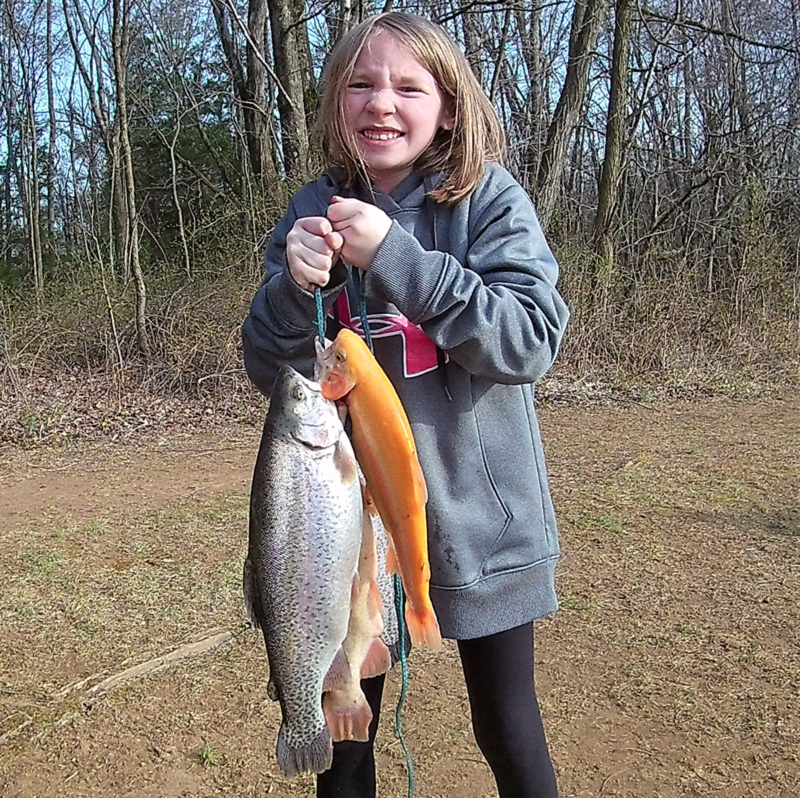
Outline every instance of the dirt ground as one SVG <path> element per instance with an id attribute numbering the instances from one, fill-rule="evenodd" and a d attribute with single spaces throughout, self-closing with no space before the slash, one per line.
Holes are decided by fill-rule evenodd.
<path id="1" fill-rule="evenodd" d="M 800 398 L 790 396 L 756 400 L 545 408 L 540 416 L 564 551 L 557 577 L 562 610 L 536 625 L 537 687 L 562 796 L 798 796 L 800 787 Z M 313 780 L 284 781 L 278 774 L 274 751 L 280 709 L 266 699 L 267 665 L 261 638 L 245 626 L 239 578 L 246 544 L 247 496 L 259 432 L 251 426 L 234 424 L 205 433 L 130 436 L 123 441 L 0 450 L 0 793 L 4 798 L 236 796 L 313 796 Z M 414 651 L 404 730 L 413 755 L 418 798 L 480 798 L 497 795 L 471 733 L 466 697 L 454 647 L 439 653 Z M 398 692 L 398 673 L 391 673 L 378 743 L 379 794 L 387 798 L 406 796 L 405 766 L 391 718 Z M 103 680 L 146 662 L 153 672 L 112 687 Z M 206 651 L 189 647 L 206 639 Z"/>

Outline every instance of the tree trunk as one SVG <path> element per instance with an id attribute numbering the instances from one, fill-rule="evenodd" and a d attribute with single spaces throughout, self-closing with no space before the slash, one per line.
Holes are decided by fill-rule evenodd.
<path id="1" fill-rule="evenodd" d="M 112 249 L 110 253 L 110 262 L 116 265 L 117 271 L 126 283 L 131 278 L 130 235 L 130 217 L 127 209 L 128 203 L 125 184 L 120 128 L 121 120 L 117 116 L 112 127 L 112 132 L 107 147 L 107 155 L 110 172 L 111 187 L 110 196 L 109 221 Z"/>
<path id="2" fill-rule="evenodd" d="M 464 34 L 465 48 L 465 54 L 473 72 L 481 83 L 483 83 L 482 66 L 481 62 L 482 44 L 485 33 L 481 28 L 478 16 L 470 11 L 465 11 L 462 15 L 462 21 Z"/>
<path id="3" fill-rule="evenodd" d="M 31 256 L 33 268 L 35 289 L 37 296 L 42 295 L 44 287 L 43 253 L 41 235 L 40 179 L 39 174 L 38 144 L 36 138 L 36 123 L 33 105 L 33 99 L 29 94 L 25 99 L 28 107 L 28 123 L 30 139 L 30 170 L 29 179 L 30 185 L 26 190 L 29 194 L 29 206 L 28 210 L 31 242 L 32 248 Z"/>
<path id="4" fill-rule="evenodd" d="M 281 136 L 285 170 L 289 181 L 300 183 L 308 177 L 309 142 L 306 121 L 304 76 L 310 73 L 310 66 L 307 62 L 307 47 L 299 31 L 306 24 L 302 21 L 305 10 L 304 0 L 268 0 L 273 49 L 276 75 L 285 91 L 278 93 L 278 106 L 281 123 Z"/>
<path id="5" fill-rule="evenodd" d="M 626 134 L 626 122 L 628 114 L 628 68 L 634 0 L 616 0 L 615 29 L 612 56 L 609 103 L 606 130 L 605 150 L 599 185 L 598 208 L 594 222 L 593 247 L 601 263 L 600 272 L 596 269 L 593 274 L 593 294 L 605 289 L 600 285 L 603 272 L 608 279 L 614 256 L 613 225 L 615 213 L 619 203 L 619 192 L 622 175 L 622 158 Z"/>
<path id="6" fill-rule="evenodd" d="M 127 58 L 129 47 L 129 0 L 113 0 L 112 46 L 117 106 L 116 113 L 119 126 L 119 138 L 121 146 L 122 166 L 120 177 L 125 189 L 129 250 L 131 269 L 133 275 L 136 295 L 136 310 L 135 317 L 138 347 L 145 361 L 150 361 L 151 353 L 146 332 L 146 288 L 139 258 L 138 224 L 133 163 L 129 133 L 127 103 Z"/>
<path id="7" fill-rule="evenodd" d="M 569 145 L 581 110 L 588 82 L 588 71 L 606 7 L 604 0 L 577 0 L 573 15 L 567 71 L 564 85 L 551 122 L 539 167 L 536 195 L 537 209 L 542 225 L 546 227 L 555 209 Z"/>
<path id="8" fill-rule="evenodd" d="M 18 184 L 21 184 L 22 205 L 25 218 L 26 235 L 30 249 L 28 253 L 34 282 L 34 288 L 37 299 L 41 296 L 44 286 L 41 234 L 40 183 L 38 157 L 37 129 L 34 104 L 35 100 L 34 76 L 32 69 L 36 55 L 28 49 L 21 33 L 9 16 L 11 22 L 10 29 L 20 70 L 21 85 L 17 87 L 10 85 L 12 96 L 12 104 L 16 98 L 19 111 L 18 130 L 20 155 Z"/>
<path id="9" fill-rule="evenodd" d="M 247 32 L 247 52 L 248 74 L 244 71 L 236 48 L 233 34 L 228 25 L 227 14 L 233 12 L 224 0 L 210 0 L 222 46 L 232 79 L 234 94 L 242 110 L 245 140 L 251 173 L 262 181 L 274 183 L 278 180 L 272 155 L 268 117 L 263 108 L 265 87 L 266 68 L 262 62 L 264 45 L 266 38 L 266 19 L 267 9 L 266 0 L 250 0 L 249 6 Z M 253 46 L 260 48 L 257 54 Z M 237 23 L 244 25 L 238 18 Z"/>
<path id="10" fill-rule="evenodd" d="M 46 249 L 49 254 L 55 255 L 57 248 L 55 244 L 55 207 L 54 182 L 56 167 L 56 138 L 57 124 L 55 108 L 54 78 L 53 69 L 52 16 L 52 0 L 47 0 L 46 40 L 48 112 L 49 116 L 49 142 L 47 180 L 47 228 Z"/>
<path id="11" fill-rule="evenodd" d="M 540 17 L 541 11 L 538 4 L 534 3 L 528 20 L 521 6 L 515 10 L 517 28 L 521 43 L 521 53 L 526 66 L 528 82 L 530 89 L 527 102 L 528 139 L 525 145 L 525 152 L 522 165 L 523 179 L 527 189 L 532 189 L 541 154 L 543 133 L 545 122 L 545 96 L 543 82 L 542 55 L 540 25 Z"/>
<path id="12" fill-rule="evenodd" d="M 80 0 L 71 0 L 77 21 L 73 20 L 66 1 L 62 0 L 65 25 L 72 49 L 76 68 L 85 88 L 94 120 L 105 150 L 111 182 L 108 219 L 111 247 L 110 259 L 126 282 L 130 277 L 130 259 L 128 251 L 130 241 L 129 228 L 130 220 L 127 210 L 126 192 L 121 175 L 123 171 L 118 121 L 111 122 L 106 102 L 106 91 L 102 76 L 108 73 L 103 64 L 102 44 L 97 41 L 101 38 L 96 25 L 89 23 Z M 77 28 L 83 32 L 90 51 L 86 54 L 84 45 L 79 41 Z M 113 55 L 110 70 L 115 71 Z"/>

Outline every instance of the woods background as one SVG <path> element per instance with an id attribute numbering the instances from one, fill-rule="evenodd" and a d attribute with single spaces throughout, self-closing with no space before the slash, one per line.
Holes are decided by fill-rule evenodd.
<path id="1" fill-rule="evenodd" d="M 61 411 L 90 383 L 185 397 L 216 397 L 247 390 L 239 355 L 239 328 L 260 275 L 264 246 L 292 191 L 321 170 L 317 148 L 311 139 L 321 65 L 335 39 L 363 16 L 380 10 L 411 10 L 443 23 L 460 43 L 502 118 L 509 140 L 508 166 L 531 194 L 562 268 L 561 287 L 574 315 L 556 373 L 573 378 L 732 390 L 744 382 L 783 383 L 797 379 L 800 347 L 800 0 L 591 0 L 377 3 L 329 0 L 5 0 L 0 5 L 0 398 L 8 412 L 0 430 L 33 433 L 48 426 L 41 403 L 48 392 L 58 392 Z"/>

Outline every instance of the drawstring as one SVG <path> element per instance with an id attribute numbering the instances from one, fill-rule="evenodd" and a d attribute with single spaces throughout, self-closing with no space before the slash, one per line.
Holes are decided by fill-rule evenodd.
<path id="1" fill-rule="evenodd" d="M 430 197 L 430 193 L 434 188 L 432 177 L 426 174 L 424 181 L 426 192 L 426 201 L 433 223 L 432 227 L 433 243 L 433 251 L 439 251 L 438 245 L 437 222 L 437 203 Z M 454 402 L 449 388 L 449 375 L 447 367 L 447 358 L 445 352 L 440 347 L 436 346 L 437 360 L 437 373 L 442 387 L 449 402 Z"/>
<path id="2" fill-rule="evenodd" d="M 319 341 L 321 347 L 325 348 L 325 327 L 323 306 L 322 299 L 322 292 L 320 287 L 316 286 L 314 291 L 316 307 L 316 314 L 317 334 Z"/>

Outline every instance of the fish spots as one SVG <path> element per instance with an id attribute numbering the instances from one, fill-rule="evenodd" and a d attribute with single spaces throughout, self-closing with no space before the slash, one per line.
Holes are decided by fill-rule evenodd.
<path id="1" fill-rule="evenodd" d="M 333 404 L 324 399 L 317 386 L 287 366 L 274 387 L 253 477 L 248 553 L 242 582 L 263 633 L 270 666 L 268 693 L 280 701 L 282 720 L 276 752 L 282 773 L 288 777 L 304 772 L 319 772 L 329 767 L 333 748 L 320 701 L 324 679 L 347 631 L 352 579 L 357 567 L 362 535 L 362 502 L 355 456 Z"/>

